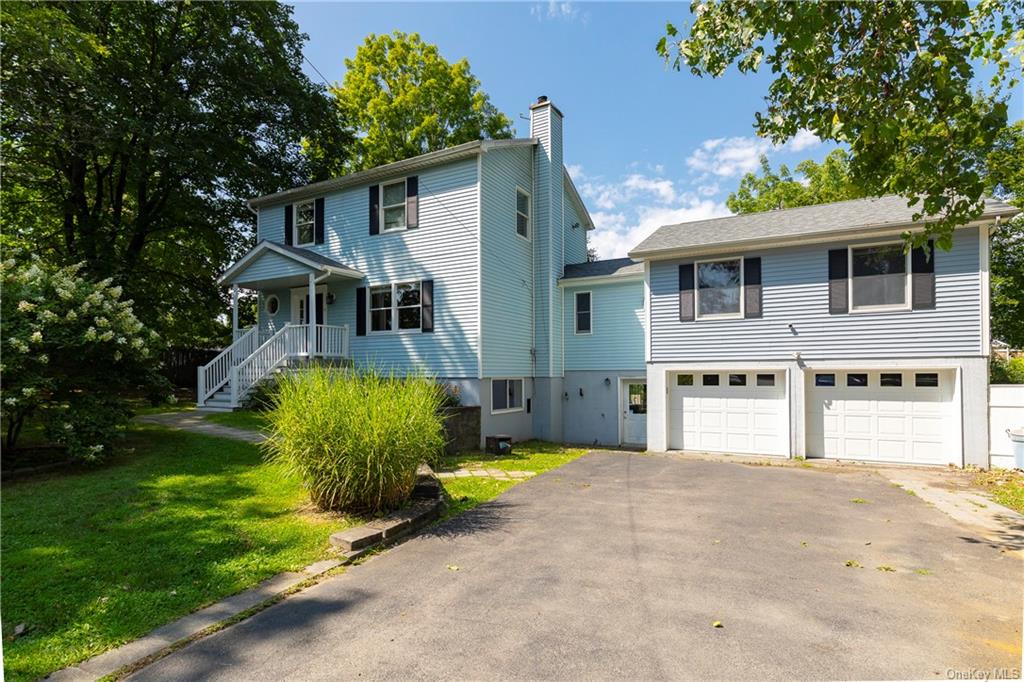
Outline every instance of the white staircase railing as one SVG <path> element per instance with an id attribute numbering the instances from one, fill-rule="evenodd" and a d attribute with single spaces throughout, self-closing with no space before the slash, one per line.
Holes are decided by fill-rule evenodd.
<path id="1" fill-rule="evenodd" d="M 286 324 L 245 358 L 229 369 L 229 381 L 232 407 L 237 407 L 256 384 L 291 357 L 348 357 L 348 325 L 315 325 L 313 353 L 310 353 L 310 340 L 309 325 L 305 324 L 298 325 Z"/>
<path id="2" fill-rule="evenodd" d="M 200 407 L 229 380 L 231 368 L 252 354 L 259 345 L 259 334 L 256 327 L 251 327 L 240 334 L 234 342 L 218 354 L 210 363 L 198 368 L 197 373 L 197 403 Z"/>

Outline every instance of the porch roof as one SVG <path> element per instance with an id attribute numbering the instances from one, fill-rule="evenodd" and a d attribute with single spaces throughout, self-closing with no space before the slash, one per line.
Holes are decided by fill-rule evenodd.
<path id="1" fill-rule="evenodd" d="M 335 278 L 362 280 L 365 275 L 360 271 L 309 249 L 272 242 L 263 240 L 227 269 L 217 281 L 221 286 L 234 285 L 252 288 L 268 288 L 307 284 L 309 274 L 313 273 L 317 282 Z"/>

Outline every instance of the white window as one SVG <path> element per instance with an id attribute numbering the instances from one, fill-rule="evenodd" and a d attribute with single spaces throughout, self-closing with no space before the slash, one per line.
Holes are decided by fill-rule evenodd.
<path id="1" fill-rule="evenodd" d="M 517 188 L 516 197 L 516 231 L 518 235 L 529 240 L 530 222 L 530 196 L 526 191 Z"/>
<path id="2" fill-rule="evenodd" d="M 723 318 L 742 317 L 742 298 L 741 294 L 743 282 L 741 258 L 699 262 L 696 265 L 697 293 L 697 318 Z"/>
<path id="3" fill-rule="evenodd" d="M 909 252 L 905 252 L 902 242 L 850 248 L 850 310 L 906 309 L 909 305 Z"/>
<path id="4" fill-rule="evenodd" d="M 422 312 L 421 308 L 420 281 L 374 286 L 369 288 L 369 301 L 370 332 L 386 332 L 396 330 L 419 330 L 421 326 Z"/>
<path id="5" fill-rule="evenodd" d="M 404 179 L 400 181 L 381 185 L 381 209 L 380 213 L 381 225 L 381 231 L 405 230 L 407 226 L 406 205 L 406 183 Z"/>
<path id="6" fill-rule="evenodd" d="M 492 396 L 491 413 L 519 411 L 523 409 L 523 379 L 491 379 Z"/>
<path id="7" fill-rule="evenodd" d="M 575 330 L 576 334 L 589 334 L 592 330 L 592 314 L 591 303 L 592 299 L 591 292 L 577 292 L 575 295 Z"/>
<path id="8" fill-rule="evenodd" d="M 279 310 L 279 297 L 275 295 L 271 295 L 266 298 L 265 303 L 265 311 L 270 315 L 276 315 Z"/>
<path id="9" fill-rule="evenodd" d="M 294 230 L 293 243 L 298 246 L 301 246 L 313 244 L 315 240 L 315 201 L 309 201 L 294 205 Z"/>

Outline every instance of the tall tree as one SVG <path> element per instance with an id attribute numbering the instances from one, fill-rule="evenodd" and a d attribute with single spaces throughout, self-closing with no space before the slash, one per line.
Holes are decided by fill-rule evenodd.
<path id="1" fill-rule="evenodd" d="M 992 231 L 990 255 L 991 285 L 991 329 L 993 337 L 1004 341 L 1017 348 L 1024 348 L 1024 213 Z M 1024 210 L 1024 121 L 1018 121 L 1001 134 L 989 156 L 986 179 L 989 189 L 993 195 Z"/>
<path id="2" fill-rule="evenodd" d="M 766 98 L 766 111 L 755 116 L 757 134 L 780 144 L 804 127 L 824 139 L 850 146 L 850 175 L 856 184 L 872 194 L 902 194 L 928 220 L 927 231 L 911 237 L 918 244 L 933 236 L 941 247 L 950 248 L 953 228 L 981 214 L 985 185 L 982 172 L 990 148 L 1007 121 L 1007 94 L 1018 84 L 1019 62 L 1024 43 L 1024 3 L 1020 0 L 942 1 L 893 0 L 886 2 L 813 2 L 809 0 L 733 0 L 726 2 L 696 0 L 691 3 L 692 23 L 684 38 L 671 22 L 656 49 L 676 70 L 686 66 L 694 75 L 719 77 L 734 63 L 742 73 L 755 71 L 765 62 L 774 76 Z M 992 65 L 992 75 L 980 90 L 976 66 L 980 62 Z"/>
<path id="3" fill-rule="evenodd" d="M 314 129 L 339 126 L 326 95 L 301 72 L 303 36 L 285 5 L 273 3 L 172 3 L 148 1 L 124 3 L 5 3 L 0 7 L 3 99 L 0 115 L 3 128 L 4 181 L 2 190 L 4 246 L 30 245 L 33 251 L 56 263 L 86 263 L 83 273 L 95 280 L 112 277 L 134 301 L 139 318 L 173 342 L 202 342 L 219 333 L 215 319 L 225 306 L 214 279 L 223 266 L 249 244 L 253 221 L 243 200 L 306 181 L 310 170 L 300 151 L 300 139 Z M 328 138 L 333 156 L 343 155 L 343 132 Z"/>
<path id="4" fill-rule="evenodd" d="M 832 202 L 863 197 L 865 193 L 854 184 L 849 174 L 849 158 L 846 150 L 838 149 L 832 151 L 820 164 L 810 159 L 800 162 L 795 169 L 802 180 L 794 178 L 787 165 L 781 164 L 777 172 L 772 169 L 766 156 L 760 157 L 761 173 L 746 173 L 741 180 L 737 191 L 730 194 L 726 201 L 728 208 L 735 213 L 746 213 L 772 210 Z"/>
<path id="5" fill-rule="evenodd" d="M 512 136 L 512 120 L 496 109 L 471 72 L 466 59 L 451 63 L 444 59 L 435 45 L 424 42 L 417 33 L 407 34 L 397 31 L 390 35 L 369 35 L 358 49 L 354 58 L 345 60 L 346 72 L 342 83 L 331 87 L 340 121 L 353 126 L 357 130 L 356 154 L 352 159 L 334 158 L 320 148 L 318 139 L 313 139 L 308 151 L 313 160 L 337 174 L 369 168 L 471 141 L 488 138 L 508 138 Z"/>

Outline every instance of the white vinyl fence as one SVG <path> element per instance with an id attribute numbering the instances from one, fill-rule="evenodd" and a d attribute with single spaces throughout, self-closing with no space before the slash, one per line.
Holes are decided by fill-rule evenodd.
<path id="1" fill-rule="evenodd" d="M 1024 385 L 1014 385 L 1000 384 L 990 386 L 989 403 L 990 447 L 990 463 L 991 467 L 1013 468 L 1012 445 L 1007 433 L 1008 429 L 1024 429 Z"/>

